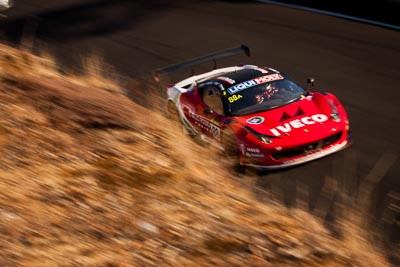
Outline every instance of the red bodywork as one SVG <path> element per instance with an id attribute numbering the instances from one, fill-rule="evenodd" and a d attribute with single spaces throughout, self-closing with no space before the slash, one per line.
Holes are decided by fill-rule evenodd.
<path id="1" fill-rule="evenodd" d="M 306 96 L 292 103 L 274 109 L 239 117 L 227 117 L 216 113 L 206 114 L 207 107 L 202 100 L 196 88 L 180 94 L 177 108 L 182 111 L 185 123 L 190 125 L 195 132 L 205 135 L 209 140 L 221 145 L 221 139 L 224 129 L 230 129 L 236 137 L 238 153 L 241 165 L 248 165 L 261 168 L 280 168 L 295 165 L 328 155 L 346 147 L 350 143 L 349 136 L 349 124 L 346 111 L 336 97 L 329 93 L 311 92 Z M 261 142 L 250 130 L 269 136 L 271 142 Z M 336 109 L 339 119 L 332 115 L 332 103 Z"/>

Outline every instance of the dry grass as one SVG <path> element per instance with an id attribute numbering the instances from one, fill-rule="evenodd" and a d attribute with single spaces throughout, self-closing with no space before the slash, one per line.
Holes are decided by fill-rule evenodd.
<path id="1" fill-rule="evenodd" d="M 40 56 L 34 55 L 27 51 L 19 50 L 4 45 L 0 47 L 0 77 L 4 79 L 11 77 L 27 76 L 37 77 L 56 78 L 64 80 L 70 83 L 90 88 L 91 87 L 106 90 L 110 92 L 121 94 L 125 94 L 125 93 L 120 83 L 122 78 L 118 76 L 114 69 L 110 65 L 106 64 L 101 56 L 93 53 L 82 57 L 82 62 L 80 70 L 76 73 L 68 73 L 70 74 L 61 73 L 53 56 L 44 50 L 40 52 Z"/>
<path id="2" fill-rule="evenodd" d="M 86 56 L 82 57 L 82 62 L 83 74 L 74 77 L 74 80 L 85 86 L 89 87 L 102 88 L 108 91 L 116 93 L 124 94 L 124 91 L 121 86 L 121 82 L 120 78 L 116 75 L 116 71 L 110 65 L 106 64 L 103 58 L 98 54 L 93 53 Z"/>
<path id="3" fill-rule="evenodd" d="M 196 144 L 181 133 L 178 126 L 156 113 L 135 104 L 123 95 L 62 78 L 54 66 L 45 60 L 11 50 L 15 55 L 8 56 L 5 47 L 0 58 L 3 80 L 0 86 L 0 151 L 1 155 L 0 166 L 0 266 L 388 266 L 386 260 L 355 231 L 345 241 L 337 240 L 312 216 L 299 210 L 290 211 L 275 203 L 266 205 L 256 201 L 251 192 L 241 187 L 227 170 L 227 165 L 216 152 Z M 48 71 L 31 70 L 31 64 L 48 65 Z"/>

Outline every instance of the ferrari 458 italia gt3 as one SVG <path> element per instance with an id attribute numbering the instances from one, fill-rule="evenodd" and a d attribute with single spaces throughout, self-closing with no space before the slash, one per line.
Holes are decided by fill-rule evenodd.
<path id="1" fill-rule="evenodd" d="M 168 113 L 176 116 L 185 127 L 188 133 L 199 136 L 204 140 L 223 149 L 227 156 L 235 160 L 237 164 L 264 169 L 273 169 L 287 167 L 307 162 L 331 154 L 347 147 L 350 142 L 348 117 L 342 104 L 332 93 L 316 91 L 303 88 L 285 74 L 273 68 L 250 65 L 241 65 L 216 69 L 199 75 L 194 75 L 172 85 L 167 88 Z M 191 66 L 204 61 L 245 51 L 249 55 L 249 50 L 245 45 L 237 48 L 220 52 L 158 70 L 158 73 L 171 71 L 181 67 Z M 314 80 L 309 77 L 308 82 L 312 84 Z"/>

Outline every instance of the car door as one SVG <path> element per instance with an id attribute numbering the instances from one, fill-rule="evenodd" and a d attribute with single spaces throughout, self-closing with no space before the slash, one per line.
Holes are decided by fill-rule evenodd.
<path id="1" fill-rule="evenodd" d="M 222 119 L 223 121 L 222 111 L 219 107 L 214 104 L 221 100 L 220 95 L 211 95 L 219 91 L 218 87 L 212 88 L 208 86 L 200 88 L 195 88 L 190 92 L 184 94 L 181 99 L 181 103 L 183 112 L 186 119 L 190 124 L 194 130 L 196 132 L 209 141 L 215 141 L 219 143 L 221 138 L 221 128 L 220 130 Z"/>

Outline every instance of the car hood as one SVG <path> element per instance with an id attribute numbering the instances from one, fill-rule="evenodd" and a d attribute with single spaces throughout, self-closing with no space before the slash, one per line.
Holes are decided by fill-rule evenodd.
<path id="1" fill-rule="evenodd" d="M 304 141 L 310 140 L 315 140 L 322 137 L 330 135 L 340 130 L 344 120 L 336 120 L 332 119 L 332 103 L 323 93 L 313 93 L 292 103 L 274 109 L 239 117 L 236 119 L 244 126 L 249 127 L 261 134 L 265 134 L 277 138 L 284 139 L 296 137 Z"/>

